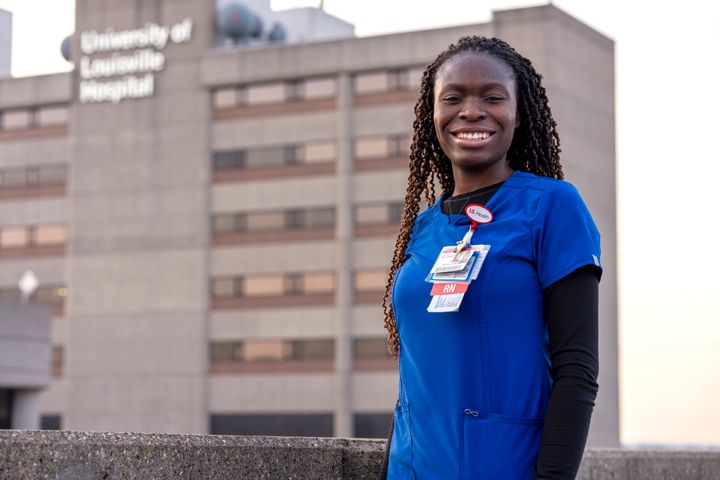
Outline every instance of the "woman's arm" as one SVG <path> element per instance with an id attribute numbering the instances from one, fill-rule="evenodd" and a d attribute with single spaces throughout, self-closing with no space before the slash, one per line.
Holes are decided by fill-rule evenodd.
<path id="1" fill-rule="evenodd" d="M 550 356 L 552 369 L 553 386 L 546 415 L 541 445 L 536 468 L 536 480 L 568 480 L 575 479 L 584 450 L 594 403 L 598 388 L 598 298 L 599 268 L 589 265 L 578 269 L 549 286 L 545 291 L 545 308 L 548 327 Z"/>

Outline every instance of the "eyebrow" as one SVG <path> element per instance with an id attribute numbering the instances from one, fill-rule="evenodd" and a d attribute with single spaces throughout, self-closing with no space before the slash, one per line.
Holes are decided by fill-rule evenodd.
<path id="1" fill-rule="evenodd" d="M 463 91 L 467 89 L 467 87 L 465 84 L 451 83 L 443 85 L 440 91 L 451 89 L 459 90 Z M 494 88 L 498 88 L 503 90 L 508 91 L 504 85 L 500 83 L 488 83 L 483 85 L 483 89 L 485 90 Z"/>

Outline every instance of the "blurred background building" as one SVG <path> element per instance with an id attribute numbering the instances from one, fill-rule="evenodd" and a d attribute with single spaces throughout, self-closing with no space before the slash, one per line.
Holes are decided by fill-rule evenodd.
<path id="1" fill-rule="evenodd" d="M 33 270 L 41 281 L 33 300 L 52 306 L 52 382 L 37 400 L 43 427 L 92 430 L 340 436 L 386 436 L 397 390 L 396 364 L 386 354 L 381 301 L 403 202 L 413 111 L 422 70 L 444 47 L 464 35 L 498 36 L 510 42 L 542 72 L 562 137 L 565 176 L 580 188 L 603 234 L 604 277 L 601 286 L 601 388 L 589 444 L 610 446 L 618 443 L 614 81 L 614 42 L 552 6 L 498 11 L 488 23 L 355 39 L 352 26 L 315 7 L 272 12 L 268 1 L 163 0 L 130 2 L 77 2 L 76 33 L 63 44 L 62 52 L 76 67 L 71 73 L 0 80 L 0 302 L 20 297 L 17 281 L 25 270 Z M 0 32 L 0 74 L 10 40 Z"/>

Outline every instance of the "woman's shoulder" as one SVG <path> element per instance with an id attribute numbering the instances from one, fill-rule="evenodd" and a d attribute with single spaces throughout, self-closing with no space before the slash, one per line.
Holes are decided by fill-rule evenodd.
<path id="1" fill-rule="evenodd" d="M 581 196 L 577 188 L 571 183 L 567 181 L 538 175 L 527 172 L 517 172 L 512 176 L 517 179 L 516 186 L 527 189 L 534 192 L 541 197 L 544 201 L 554 203 L 558 202 L 563 203 L 567 203 L 582 202 Z"/>

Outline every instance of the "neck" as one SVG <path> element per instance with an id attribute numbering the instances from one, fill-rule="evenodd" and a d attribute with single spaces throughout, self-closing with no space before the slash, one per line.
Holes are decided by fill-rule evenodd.
<path id="1" fill-rule="evenodd" d="M 453 169 L 453 173 L 455 184 L 452 196 L 459 195 L 502 182 L 511 176 L 513 172 L 508 165 L 503 163 L 502 168 L 495 169 L 492 171 L 487 171 L 471 172 Z"/>

